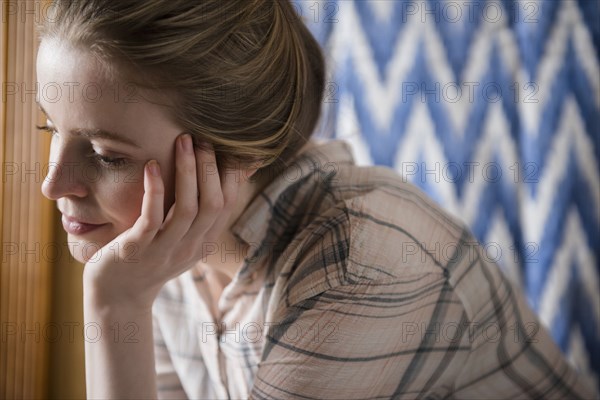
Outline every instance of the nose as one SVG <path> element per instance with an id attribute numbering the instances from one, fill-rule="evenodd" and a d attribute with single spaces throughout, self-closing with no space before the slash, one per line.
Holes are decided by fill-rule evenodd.
<path id="1" fill-rule="evenodd" d="M 47 168 L 47 174 L 42 184 L 41 190 L 44 196 L 51 200 L 56 200 L 60 198 L 69 196 L 84 197 L 88 195 L 88 188 L 84 179 L 82 171 L 84 166 L 84 162 L 76 156 L 75 149 L 70 149 L 65 146 L 58 145 L 54 139 L 51 145 L 49 161 Z"/>

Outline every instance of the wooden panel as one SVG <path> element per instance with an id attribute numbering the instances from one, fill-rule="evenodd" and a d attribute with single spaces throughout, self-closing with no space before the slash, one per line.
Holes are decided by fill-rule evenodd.
<path id="1" fill-rule="evenodd" d="M 66 234 L 60 222 L 60 213 L 55 209 L 55 222 L 54 237 L 58 247 L 62 249 L 56 260 L 52 282 L 52 301 L 51 322 L 61 327 L 62 333 L 62 339 L 50 343 L 50 381 L 48 399 L 82 399 L 86 398 L 85 385 L 84 342 L 83 329 L 83 295 L 82 280 L 83 266 L 71 257 L 66 245 L 67 239 Z M 69 337 L 71 329 L 73 336 Z"/>
<path id="2" fill-rule="evenodd" d="M 0 43 L 2 85 L 1 122 L 0 160 L 2 167 L 2 185 L 0 189 L 1 252 L 0 291 L 0 375 L 0 399 L 45 398 L 48 392 L 49 330 L 51 275 L 52 263 L 47 251 L 51 248 L 52 211 L 53 204 L 42 197 L 40 190 L 45 162 L 49 147 L 49 140 L 36 132 L 35 125 L 41 117 L 35 104 L 35 57 L 37 49 L 35 23 L 40 14 L 35 14 L 35 7 L 40 7 L 40 1 L 17 1 L 1 2 L 2 25 Z"/>

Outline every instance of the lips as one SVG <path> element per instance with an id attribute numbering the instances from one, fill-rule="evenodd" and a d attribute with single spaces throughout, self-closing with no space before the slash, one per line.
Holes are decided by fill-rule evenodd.
<path id="1" fill-rule="evenodd" d="M 64 228 L 67 233 L 74 235 L 82 235 L 88 233 L 101 227 L 107 224 L 92 224 L 83 222 L 75 219 L 63 214 L 62 217 L 62 223 Z"/>

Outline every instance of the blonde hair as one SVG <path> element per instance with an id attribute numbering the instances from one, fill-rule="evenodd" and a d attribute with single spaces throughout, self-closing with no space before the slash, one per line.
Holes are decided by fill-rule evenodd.
<path id="1" fill-rule="evenodd" d="M 178 0 L 55 0 L 45 23 L 40 28 L 40 37 L 63 40 L 92 52 L 118 73 L 119 78 L 157 91 L 171 94 L 173 118 L 194 138 L 196 145 L 205 142 L 212 144 L 221 165 L 246 167 L 261 162 L 263 166 L 286 162 L 308 141 L 319 119 L 325 81 L 325 64 L 319 45 L 294 10 L 289 0 L 206 0 L 202 1 Z"/>

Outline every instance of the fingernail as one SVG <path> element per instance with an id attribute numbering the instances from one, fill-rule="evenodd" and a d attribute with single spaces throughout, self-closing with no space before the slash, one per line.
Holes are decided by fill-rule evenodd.
<path id="1" fill-rule="evenodd" d="M 158 177 L 160 175 L 160 171 L 158 163 L 154 160 L 152 160 L 147 164 L 148 166 L 149 172 L 154 176 Z"/>

